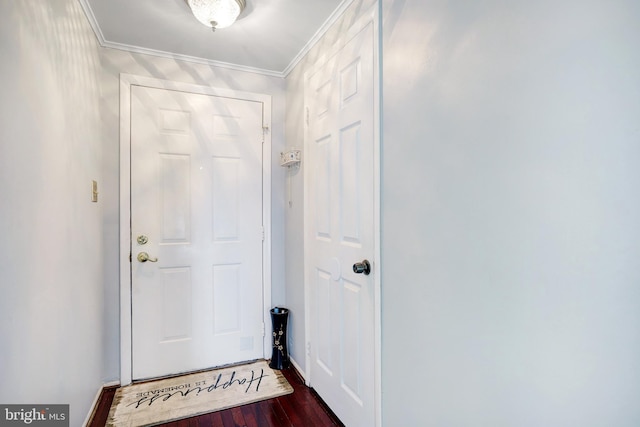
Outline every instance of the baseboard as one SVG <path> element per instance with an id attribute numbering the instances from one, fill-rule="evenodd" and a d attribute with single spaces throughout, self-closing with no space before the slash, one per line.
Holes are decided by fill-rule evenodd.
<path id="1" fill-rule="evenodd" d="M 309 386 L 309 383 L 306 377 L 306 373 L 293 358 L 290 357 L 290 361 L 292 365 L 296 370 L 298 374 L 304 381 L 305 385 Z"/>
<path id="2" fill-rule="evenodd" d="M 119 387 L 120 383 L 117 381 L 107 383 L 103 384 L 97 391 L 96 395 L 94 397 L 90 410 L 87 415 L 82 425 L 84 427 L 88 427 L 93 419 L 102 395 L 106 389 L 110 388 Z"/>

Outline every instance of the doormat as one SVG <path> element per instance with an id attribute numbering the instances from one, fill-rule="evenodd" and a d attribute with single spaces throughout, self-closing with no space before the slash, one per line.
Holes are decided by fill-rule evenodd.
<path id="1" fill-rule="evenodd" d="M 271 369 L 263 359 L 254 363 L 217 369 L 166 379 L 125 386 L 116 391 L 107 421 L 106 426 L 148 426 L 226 409 L 292 393 L 293 389 L 281 372 Z"/>

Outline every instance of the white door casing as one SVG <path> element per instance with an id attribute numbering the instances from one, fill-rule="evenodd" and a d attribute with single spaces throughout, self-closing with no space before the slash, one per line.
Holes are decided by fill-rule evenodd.
<path id="1" fill-rule="evenodd" d="M 270 97 L 246 93 L 123 75 L 121 81 L 123 113 L 121 119 L 121 163 L 130 165 L 131 188 L 121 190 L 121 201 L 131 198 L 130 206 L 121 206 L 121 227 L 126 228 L 121 235 L 121 255 L 128 257 L 126 268 L 122 268 L 121 309 L 121 384 L 127 384 L 133 379 L 153 377 L 264 357 L 270 349 L 270 340 L 262 333 L 270 304 L 270 200 L 270 167 L 264 165 L 270 157 L 270 136 L 262 130 L 270 125 Z M 139 262 L 136 255 L 144 251 L 159 262 Z M 136 238 L 143 234 L 149 241 L 141 245 Z M 132 262 L 128 264 L 129 250 L 132 250 Z M 130 211 L 131 229 L 127 222 Z"/>
<path id="2" fill-rule="evenodd" d="M 305 273 L 309 348 L 308 369 L 309 383 L 347 426 L 374 426 L 378 421 L 379 353 L 376 347 L 377 298 L 379 282 L 376 278 L 378 258 L 376 240 L 378 225 L 376 186 L 377 148 L 376 113 L 374 24 L 369 23 L 326 59 L 305 76 L 305 103 L 307 110 L 307 122 L 305 142 Z M 365 258 L 373 264 L 372 275 L 356 274 L 351 267 Z"/>

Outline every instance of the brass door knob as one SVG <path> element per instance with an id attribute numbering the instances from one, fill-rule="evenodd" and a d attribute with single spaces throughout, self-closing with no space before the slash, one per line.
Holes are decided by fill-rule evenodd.
<path id="1" fill-rule="evenodd" d="M 140 262 L 148 262 L 146 261 L 152 262 L 156 262 L 159 260 L 156 258 L 150 258 L 147 252 L 140 252 L 137 256 L 137 260 Z"/>

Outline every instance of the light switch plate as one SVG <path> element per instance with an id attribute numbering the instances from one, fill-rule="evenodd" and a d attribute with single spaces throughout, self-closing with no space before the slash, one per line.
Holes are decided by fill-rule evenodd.
<path id="1" fill-rule="evenodd" d="M 95 203 L 96 202 L 98 202 L 98 192 L 97 181 L 93 180 L 92 181 L 92 190 L 91 201 Z"/>

